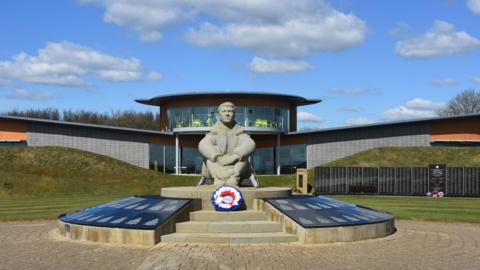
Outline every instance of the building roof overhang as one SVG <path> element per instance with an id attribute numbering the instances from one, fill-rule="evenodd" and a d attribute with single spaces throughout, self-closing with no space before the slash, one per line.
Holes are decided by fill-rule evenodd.
<path id="1" fill-rule="evenodd" d="M 215 91 L 213 92 L 191 92 L 163 95 L 158 96 L 148 99 L 136 99 L 135 101 L 139 103 L 148 105 L 157 106 L 161 106 L 173 100 L 207 98 L 216 98 L 220 96 L 231 97 L 249 98 L 270 99 L 284 100 L 297 106 L 301 106 L 315 104 L 322 101 L 319 99 L 307 99 L 303 97 L 278 93 L 262 92 L 231 91 Z"/>

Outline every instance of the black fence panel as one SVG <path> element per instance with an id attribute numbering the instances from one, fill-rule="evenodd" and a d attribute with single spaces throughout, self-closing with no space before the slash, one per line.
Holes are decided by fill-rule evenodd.
<path id="1" fill-rule="evenodd" d="M 395 168 L 389 168 L 386 167 L 382 168 L 378 168 L 379 172 L 379 189 L 378 187 L 379 192 L 377 193 L 386 195 L 391 194 L 395 194 Z"/>
<path id="2" fill-rule="evenodd" d="M 315 192 L 319 194 L 369 194 L 392 195 L 425 195 L 429 191 L 429 170 L 425 167 L 363 167 L 317 167 L 315 170 Z M 447 167 L 445 193 L 446 196 L 459 196 L 480 197 L 480 168 L 456 167 Z"/>
<path id="3" fill-rule="evenodd" d="M 425 195 L 425 193 L 428 189 L 428 168 L 418 167 L 412 167 L 411 170 L 411 194 L 414 195 Z"/>
<path id="4" fill-rule="evenodd" d="M 342 168 L 331 168 L 331 183 L 330 181 L 331 189 L 331 193 L 348 193 L 346 181 L 347 181 L 347 174 L 348 172 Z"/>
<path id="5" fill-rule="evenodd" d="M 464 192 L 465 196 L 479 196 L 480 190 L 480 168 L 464 168 L 464 182 L 465 180 Z"/>
<path id="6" fill-rule="evenodd" d="M 464 195 L 463 191 L 464 181 L 464 174 L 465 168 L 451 167 L 453 168 L 447 168 L 447 172 L 446 172 L 448 179 L 446 183 L 446 187 L 447 193 L 451 196 L 462 196 Z"/>
<path id="7" fill-rule="evenodd" d="M 368 194 L 374 194 L 378 193 L 378 168 L 371 168 L 365 167 L 367 168 L 362 168 L 362 188 L 361 192 Z"/>
<path id="8" fill-rule="evenodd" d="M 411 168 L 396 168 L 395 175 L 395 194 L 402 195 L 411 195 L 410 190 Z"/>

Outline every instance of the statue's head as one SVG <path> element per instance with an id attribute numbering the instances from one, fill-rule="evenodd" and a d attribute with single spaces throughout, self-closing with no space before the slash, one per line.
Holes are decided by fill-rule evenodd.
<path id="1" fill-rule="evenodd" d="M 220 104 L 218 108 L 220 119 L 221 122 L 227 125 L 232 125 L 230 124 L 234 123 L 235 113 L 235 106 L 233 103 L 229 102 L 225 102 L 221 104 Z"/>

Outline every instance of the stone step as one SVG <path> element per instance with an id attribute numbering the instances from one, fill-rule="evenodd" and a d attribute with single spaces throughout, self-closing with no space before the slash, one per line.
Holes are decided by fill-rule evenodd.
<path id="1" fill-rule="evenodd" d="M 193 221 L 211 221 L 209 222 L 216 221 L 257 221 L 261 220 L 266 221 L 266 213 L 261 211 L 247 210 L 242 211 L 224 212 L 205 210 L 201 211 L 190 212 L 190 220 Z"/>
<path id="2" fill-rule="evenodd" d="M 292 242 L 299 241 L 296 235 L 279 232 L 271 232 L 269 233 L 175 233 L 161 236 L 161 242 L 172 243 L 203 243 L 226 244 L 254 244 L 269 243 Z"/>
<path id="3" fill-rule="evenodd" d="M 282 228 L 280 223 L 269 221 L 219 221 L 215 222 L 205 221 L 189 221 L 189 222 L 176 223 L 176 232 L 183 233 L 252 233 L 275 232 L 281 232 Z"/>

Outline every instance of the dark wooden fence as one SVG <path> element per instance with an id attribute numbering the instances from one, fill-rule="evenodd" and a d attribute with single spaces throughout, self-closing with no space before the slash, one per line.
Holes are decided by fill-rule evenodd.
<path id="1" fill-rule="evenodd" d="M 424 195 L 430 191 L 429 182 L 429 171 L 428 167 L 339 167 L 317 167 L 315 170 L 315 192 L 318 194 L 369 194 L 392 195 Z M 447 167 L 446 171 L 445 188 L 445 196 L 453 196 L 480 197 L 480 168 L 460 167 Z"/>

